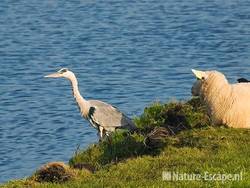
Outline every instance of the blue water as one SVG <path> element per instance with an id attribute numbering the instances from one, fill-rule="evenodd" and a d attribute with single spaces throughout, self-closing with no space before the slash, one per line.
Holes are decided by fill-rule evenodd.
<path id="1" fill-rule="evenodd" d="M 85 148 L 90 144 L 97 141 L 96 130 L 89 126 L 87 122 L 81 118 L 72 96 L 69 82 L 63 79 L 44 79 L 44 75 L 56 71 L 62 67 L 67 67 L 73 70 L 79 80 L 81 92 L 87 99 L 99 99 L 115 105 L 131 117 L 140 115 L 145 107 L 154 101 L 166 101 L 170 99 L 190 99 L 190 89 L 194 79 L 190 69 L 216 69 L 225 73 L 232 83 L 239 77 L 245 77 L 250 79 L 250 0 L 213 0 L 206 1 L 156 0 L 141 1 L 129 0 L 81 0 L 67 1 L 45 0 L 41 1 L 29 0 L 1 0 L 0 7 L 0 153 L 0 182 L 29 175 L 42 164 L 51 161 L 68 161 L 79 144 L 81 148 Z"/>

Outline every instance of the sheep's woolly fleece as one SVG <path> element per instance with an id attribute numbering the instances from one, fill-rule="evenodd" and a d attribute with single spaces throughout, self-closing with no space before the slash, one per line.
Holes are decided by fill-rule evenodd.
<path id="1" fill-rule="evenodd" d="M 210 117 L 214 124 L 218 125 L 219 124 L 224 124 L 230 127 L 239 128 L 250 128 L 250 83 L 244 83 L 230 84 L 223 74 L 217 71 L 204 71 L 206 72 L 200 71 L 192 70 L 198 80 L 194 84 L 192 88 L 192 94 L 196 96 L 200 96 L 205 103 Z"/>

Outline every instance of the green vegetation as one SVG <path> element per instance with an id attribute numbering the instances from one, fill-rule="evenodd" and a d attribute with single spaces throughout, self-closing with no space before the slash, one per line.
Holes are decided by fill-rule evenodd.
<path id="1" fill-rule="evenodd" d="M 72 158 L 69 162 L 70 168 L 70 173 L 75 175 L 67 181 L 60 181 L 60 177 L 57 177 L 59 183 L 55 183 L 55 178 L 50 182 L 37 181 L 37 173 L 28 179 L 11 181 L 2 187 L 106 187 L 210 187 L 250 187 L 250 149 L 247 144 L 250 143 L 250 130 L 242 129 L 233 129 L 222 126 L 212 126 L 203 106 L 198 99 L 193 99 L 187 102 L 171 102 L 167 104 L 156 103 L 145 109 L 143 114 L 135 119 L 138 130 L 132 134 L 125 131 L 118 131 L 102 142 L 91 146 L 85 150 L 77 150 Z M 195 181 L 162 181 L 162 171 L 175 173 L 198 174 L 204 175 L 205 173 L 214 174 L 238 174 L 242 172 L 242 181 L 211 181 L 207 180 Z"/>

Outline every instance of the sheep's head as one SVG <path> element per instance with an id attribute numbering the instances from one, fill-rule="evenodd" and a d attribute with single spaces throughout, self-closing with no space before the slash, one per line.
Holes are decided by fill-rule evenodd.
<path id="1" fill-rule="evenodd" d="M 192 89 L 192 95 L 195 96 L 200 96 L 202 97 L 204 93 L 204 89 L 212 86 L 213 90 L 209 89 L 210 91 L 215 92 L 219 92 L 224 89 L 228 86 L 230 86 L 225 76 L 225 75 L 220 72 L 214 70 L 212 71 L 200 71 L 192 69 L 192 71 L 197 79 L 197 81 L 193 84 Z"/>
<path id="2" fill-rule="evenodd" d="M 191 91 L 193 96 L 200 96 L 201 89 L 203 82 L 207 79 L 208 75 L 208 73 L 203 71 L 200 71 L 192 69 L 192 71 L 196 77 L 197 79 L 197 81 L 193 84 L 192 89 Z"/>

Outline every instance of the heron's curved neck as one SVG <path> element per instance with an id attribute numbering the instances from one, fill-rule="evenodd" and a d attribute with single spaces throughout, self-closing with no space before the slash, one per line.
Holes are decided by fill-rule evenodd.
<path id="1" fill-rule="evenodd" d="M 82 97 L 79 90 L 77 78 L 76 79 L 75 75 L 73 75 L 68 79 L 71 81 L 72 87 L 73 95 L 76 101 L 82 115 L 86 118 L 87 118 L 88 113 L 89 109 L 90 105 L 89 107 L 89 102 Z"/>

